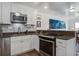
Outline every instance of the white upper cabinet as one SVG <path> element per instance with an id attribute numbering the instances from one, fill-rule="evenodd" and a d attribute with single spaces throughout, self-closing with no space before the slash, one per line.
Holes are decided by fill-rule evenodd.
<path id="1" fill-rule="evenodd" d="M 17 4 L 12 4 L 12 12 L 20 12 L 20 6 Z"/>
<path id="2" fill-rule="evenodd" d="M 0 5 L 0 24 L 10 24 L 11 23 L 10 20 L 10 16 L 11 8 L 11 4 L 8 2 L 1 2 Z"/>
<path id="3" fill-rule="evenodd" d="M 24 9 L 25 11 L 24 7 L 25 8 L 24 6 L 19 4 L 14 4 L 13 2 L 12 7 L 12 12 L 19 12 L 23 14 L 25 13 Z"/>
<path id="4" fill-rule="evenodd" d="M 1 18 L 1 8 L 2 6 L 0 1 L 0 25 L 2 21 Z"/>

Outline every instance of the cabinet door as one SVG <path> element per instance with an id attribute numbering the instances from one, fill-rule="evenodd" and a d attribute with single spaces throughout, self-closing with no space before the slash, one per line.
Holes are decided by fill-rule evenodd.
<path id="1" fill-rule="evenodd" d="M 3 22 L 2 20 L 3 24 L 10 24 L 10 16 L 11 8 L 11 4 L 8 2 L 3 2 L 2 5 L 2 18 Z"/>
<path id="2" fill-rule="evenodd" d="M 22 5 L 18 4 L 12 4 L 12 12 L 18 12 L 23 13 L 23 9 L 24 10 Z"/>
<path id="3" fill-rule="evenodd" d="M 65 48 L 61 46 L 57 46 L 56 49 L 56 56 L 66 56 L 66 48 Z"/>
<path id="4" fill-rule="evenodd" d="M 15 55 L 21 53 L 22 51 L 22 46 L 21 39 L 19 39 L 20 37 L 21 36 L 17 37 L 12 37 L 11 40 L 11 55 Z"/>
<path id="5" fill-rule="evenodd" d="M 37 35 L 31 35 L 31 48 L 33 49 L 37 49 L 35 50 L 39 51 L 39 39 Z"/>
<path id="6" fill-rule="evenodd" d="M 37 35 L 26 35 L 28 36 L 23 36 L 22 39 L 22 49 L 23 51 L 27 51 L 31 49 L 35 49 L 39 51 L 39 40 Z"/>
<path id="7" fill-rule="evenodd" d="M 30 46 L 31 42 L 30 37 L 32 36 L 26 35 L 28 36 L 24 36 L 12 37 L 11 40 L 11 55 L 14 55 L 22 53 L 31 49 L 31 44 Z"/>
<path id="8" fill-rule="evenodd" d="M 0 24 L 2 24 L 2 16 L 1 18 L 2 10 L 2 3 L 0 1 Z"/>
<path id="9" fill-rule="evenodd" d="M 18 4 L 14 4 L 13 2 L 12 6 L 12 10 L 10 11 L 15 12 L 19 12 L 19 5 Z"/>
<path id="10" fill-rule="evenodd" d="M 66 56 L 66 52 L 67 40 L 60 39 L 56 39 L 56 47 L 57 45 L 56 50 L 56 55 L 59 56 Z"/>
<path id="11" fill-rule="evenodd" d="M 31 40 L 29 34 L 28 36 L 24 36 L 21 41 L 22 45 L 22 49 L 23 53 L 25 51 L 27 51 L 31 49 Z"/>

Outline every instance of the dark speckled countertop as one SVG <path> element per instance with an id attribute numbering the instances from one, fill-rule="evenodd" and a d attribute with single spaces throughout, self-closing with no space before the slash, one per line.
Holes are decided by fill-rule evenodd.
<path id="1" fill-rule="evenodd" d="M 54 37 L 57 39 L 62 39 L 66 40 L 70 39 L 75 38 L 75 31 L 57 31 L 53 30 L 55 31 L 51 30 L 39 30 L 37 31 L 39 36 L 51 38 Z M 39 33 L 40 33 L 40 34 L 39 35 Z M 42 33 L 43 33 L 43 34 L 42 35 Z"/>
<path id="2" fill-rule="evenodd" d="M 2 36 L 0 36 L 0 37 L 2 37 L 2 38 L 6 38 L 6 37 L 24 36 L 24 35 L 38 35 L 38 36 L 48 36 L 50 39 L 52 36 L 59 39 L 65 39 L 66 40 L 73 38 L 75 37 L 75 32 L 72 31 L 72 32 L 71 31 L 66 32 L 64 31 L 64 32 L 60 32 L 60 31 L 54 31 L 54 32 L 52 31 L 51 32 L 47 32 L 47 34 L 46 33 L 41 33 L 41 34 L 38 32 L 37 31 L 27 31 L 27 32 L 20 32 L 19 34 L 18 32 L 13 32 L 13 33 L 3 33 Z M 53 35 L 53 34 L 57 34 L 57 35 Z M 61 35 L 58 35 L 58 34 L 61 34 Z M 51 33 L 52 33 L 52 34 Z M 51 35 L 50 34 L 51 34 Z M 72 35 L 71 35 L 72 34 Z"/>
<path id="3" fill-rule="evenodd" d="M 49 36 L 43 35 L 39 35 L 39 37 L 45 37 L 53 39 L 54 38 L 58 39 L 67 40 L 74 38 L 73 36 Z"/>
<path id="4" fill-rule="evenodd" d="M 27 32 L 19 32 L 21 33 L 16 32 L 6 33 L 2 33 L 2 35 L 0 37 L 4 38 L 9 37 L 19 36 L 28 35 L 36 35 L 36 32 L 34 31 L 29 31 Z"/>

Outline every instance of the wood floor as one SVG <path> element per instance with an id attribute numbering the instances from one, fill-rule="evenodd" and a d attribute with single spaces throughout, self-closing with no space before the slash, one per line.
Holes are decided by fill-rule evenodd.
<path id="1" fill-rule="evenodd" d="M 18 56 L 46 56 L 44 54 L 40 53 L 36 50 L 34 48 L 34 50 L 24 53 L 17 55 Z"/>

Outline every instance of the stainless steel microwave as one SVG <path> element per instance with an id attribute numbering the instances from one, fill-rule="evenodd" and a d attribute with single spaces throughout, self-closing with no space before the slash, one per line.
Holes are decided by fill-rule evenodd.
<path id="1" fill-rule="evenodd" d="M 16 23 L 26 23 L 27 21 L 27 15 L 21 14 L 23 13 L 15 12 L 11 12 L 10 15 L 11 22 Z"/>

